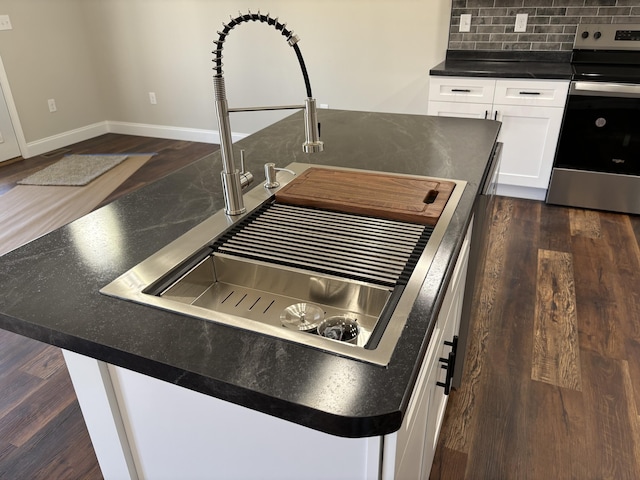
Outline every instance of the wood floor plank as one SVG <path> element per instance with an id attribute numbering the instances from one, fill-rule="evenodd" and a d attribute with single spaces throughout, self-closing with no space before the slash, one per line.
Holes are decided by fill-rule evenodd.
<path id="1" fill-rule="evenodd" d="M 562 207 L 549 205 L 545 205 L 544 209 L 541 210 L 539 240 L 539 248 L 555 251 L 564 252 L 571 252 L 571 233 L 569 209 Z"/>
<path id="2" fill-rule="evenodd" d="M 469 453 L 469 445 L 475 425 L 478 389 L 483 378 L 483 368 L 487 354 L 487 340 L 490 335 L 493 317 L 501 314 L 497 304 L 500 288 L 500 280 L 503 274 L 505 260 L 504 255 L 513 207 L 513 203 L 503 199 L 497 203 L 494 212 L 486 263 L 475 303 L 473 318 L 470 328 L 469 342 L 465 359 L 464 374 L 465 381 L 450 397 L 445 415 L 450 419 L 444 422 L 441 432 L 441 442 L 449 451 Z"/>
<path id="3" fill-rule="evenodd" d="M 478 412 L 467 462 L 467 476 L 481 478 L 530 478 L 532 456 L 527 454 L 531 447 L 529 440 L 531 425 L 526 409 L 526 401 L 529 397 L 533 343 L 533 319 L 535 311 L 537 258 L 541 207 L 540 203 L 513 202 L 510 225 L 505 246 L 505 267 L 500 280 L 499 315 L 493 316 L 491 330 L 487 343 L 487 355 L 484 361 L 484 374 L 477 398 L 482 407 Z"/>
<path id="4" fill-rule="evenodd" d="M 585 382 L 583 390 L 585 395 L 586 441 L 585 458 L 594 458 L 593 465 L 598 467 L 597 471 L 592 472 L 592 478 L 613 479 L 640 479 L 640 471 L 638 449 L 636 442 L 637 435 L 633 432 L 633 425 L 637 424 L 637 412 L 630 410 L 624 386 L 627 381 L 626 374 L 625 361 L 601 356 L 598 352 L 582 351 L 583 376 L 590 380 Z"/>
<path id="5" fill-rule="evenodd" d="M 629 219 L 633 229 L 636 239 L 637 244 L 640 245 L 640 215 L 637 215 L 633 216 L 629 216 Z"/>
<path id="6" fill-rule="evenodd" d="M 436 450 L 432 468 L 429 479 L 432 480 L 446 480 L 463 479 L 466 471 L 466 463 L 467 455 L 461 452 L 448 449 L 441 444 L 440 444 Z"/>
<path id="7" fill-rule="evenodd" d="M 24 363 L 26 358 L 38 355 L 48 347 L 44 343 L 38 342 L 32 344 L 24 343 L 23 338 L 8 331 L 0 330 L 0 365 L 3 365 L 0 369 L 0 382 L 4 378 L 9 375 L 15 370 L 19 369 Z"/>
<path id="8" fill-rule="evenodd" d="M 574 237 L 573 242 L 573 250 L 575 285 L 577 308 L 579 341 L 581 350 L 588 350 L 596 352 L 603 356 L 622 359 L 626 358 L 624 331 L 619 320 L 623 314 L 624 305 L 616 303 L 615 285 L 617 273 L 612 269 L 613 259 L 613 253 L 604 240 L 584 237 Z"/>
<path id="9" fill-rule="evenodd" d="M 538 253 L 537 288 L 536 306 L 534 317 L 534 343 L 532 365 L 532 379 L 575 390 L 581 390 L 580 362 L 574 281 L 571 254 L 540 249 Z"/>
<path id="10" fill-rule="evenodd" d="M 20 448 L 13 447 L 4 457 L 0 457 L 0 478 L 39 480 L 64 479 L 102 480 L 102 476 L 77 401 L 68 406 L 55 418 L 41 429 Z"/>
<path id="11" fill-rule="evenodd" d="M 544 382 L 532 381 L 529 390 L 529 397 L 523 406 L 526 410 L 530 426 L 528 435 L 529 447 L 525 454 L 532 458 L 529 463 L 531 470 L 526 477 L 533 480 L 542 479 L 584 479 L 593 478 L 593 470 L 599 466 L 593 464 L 592 459 L 584 454 L 586 450 L 584 404 L 584 397 L 582 392 L 555 386 Z"/>
<path id="12" fill-rule="evenodd" d="M 576 236 L 584 236 L 590 238 L 600 238 L 601 236 L 600 213 L 592 210 L 579 209 L 569 208 L 571 235 Z"/>
<path id="13" fill-rule="evenodd" d="M 0 429 L 1 425 L 13 410 L 19 406 L 30 393 L 42 386 L 43 380 L 37 377 L 25 373 L 16 368 L 9 368 L 9 364 L 0 362 L 0 366 L 7 371 L 0 380 L 0 386 L 5 387 L 0 390 Z M 28 352 L 23 354 L 28 355 Z"/>
<path id="14" fill-rule="evenodd" d="M 41 379 L 46 379 L 61 369 L 65 368 L 64 359 L 59 348 L 49 346 L 40 353 L 40 354 L 33 356 L 27 360 L 19 370 L 23 372 L 37 377 Z"/>
<path id="15" fill-rule="evenodd" d="M 17 447 L 21 447 L 46 424 L 53 419 L 72 402 L 77 400 L 68 373 L 66 369 L 57 371 L 52 377 L 52 381 L 44 383 L 28 395 L 28 401 L 22 403 L 6 415 L 0 425 L 0 437 L 11 438 L 11 443 Z"/>
<path id="16" fill-rule="evenodd" d="M 627 338 L 625 344 L 625 349 L 627 356 L 627 360 L 630 379 L 630 384 L 629 391 L 636 405 L 636 410 L 640 413 L 640 341 L 636 340 L 633 338 Z"/>

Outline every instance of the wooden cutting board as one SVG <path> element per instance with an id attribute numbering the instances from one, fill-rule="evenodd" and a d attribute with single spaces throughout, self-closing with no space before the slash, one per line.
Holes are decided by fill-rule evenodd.
<path id="1" fill-rule="evenodd" d="M 455 186 L 454 182 L 400 175 L 319 168 L 308 169 L 276 193 L 276 200 L 281 203 L 322 208 L 338 211 L 366 215 L 429 225 L 435 225 L 443 210 Z"/>

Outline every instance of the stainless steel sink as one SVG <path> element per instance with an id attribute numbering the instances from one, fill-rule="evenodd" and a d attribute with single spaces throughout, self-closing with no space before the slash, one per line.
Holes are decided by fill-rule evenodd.
<path id="1" fill-rule="evenodd" d="M 258 186 L 245 195 L 248 213 L 238 219 L 219 212 L 103 288 L 101 293 L 194 317 L 281 338 L 375 364 L 387 365 L 440 242 L 465 187 L 465 182 L 457 181 L 455 189 L 435 227 L 278 204 L 273 201 L 275 190 Z M 335 331 L 347 322 L 353 335 L 349 342 L 338 340 Z M 295 163 L 286 167 L 299 174 L 310 166 Z"/>
<path id="2" fill-rule="evenodd" d="M 191 270 L 158 295 L 165 299 L 193 306 L 193 314 L 205 316 L 210 312 L 235 316 L 253 322 L 258 322 L 278 328 L 286 327 L 296 330 L 313 333 L 324 318 L 346 315 L 356 320 L 360 328 L 356 344 L 362 346 L 366 344 L 391 294 L 389 289 L 356 281 L 349 281 L 334 277 L 237 258 L 223 254 L 208 255 Z M 315 318 L 305 313 L 315 307 L 319 313 Z"/>

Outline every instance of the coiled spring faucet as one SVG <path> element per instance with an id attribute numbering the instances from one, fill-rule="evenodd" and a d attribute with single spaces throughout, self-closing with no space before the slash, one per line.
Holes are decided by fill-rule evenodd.
<path id="1" fill-rule="evenodd" d="M 225 206 L 225 213 L 229 215 L 239 215 L 246 211 L 242 195 L 242 188 L 250 184 L 253 178 L 250 172 L 244 172 L 244 163 L 240 171 L 236 168 L 233 153 L 229 113 L 268 110 L 305 109 L 305 141 L 303 145 L 303 151 L 307 153 L 323 151 L 323 142 L 319 140 L 319 136 L 316 107 L 316 102 L 312 95 L 308 75 L 304 61 L 298 45 L 299 38 L 276 18 L 271 18 L 269 14 L 263 15 L 259 12 L 253 15 L 250 11 L 246 14 L 241 14 L 223 26 L 222 31 L 218 31 L 219 39 L 215 41 L 216 49 L 212 52 L 215 56 L 214 60 L 214 67 L 215 73 L 213 78 L 214 86 L 216 113 L 218 120 L 220 136 L 220 149 L 223 166 L 221 174 Z M 275 27 L 286 38 L 289 45 L 294 48 L 302 70 L 305 84 L 307 97 L 304 105 L 275 106 L 267 107 L 228 108 L 225 85 L 222 67 L 222 51 L 224 42 L 231 29 L 240 24 L 249 21 L 259 21 Z"/>

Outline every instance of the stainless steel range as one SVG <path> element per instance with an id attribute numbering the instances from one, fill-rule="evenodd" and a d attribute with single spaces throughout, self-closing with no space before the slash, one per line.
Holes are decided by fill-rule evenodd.
<path id="1" fill-rule="evenodd" d="M 640 214 L 640 24 L 585 24 L 578 27 L 572 56 L 573 76 L 547 197 L 546 203 Z"/>

